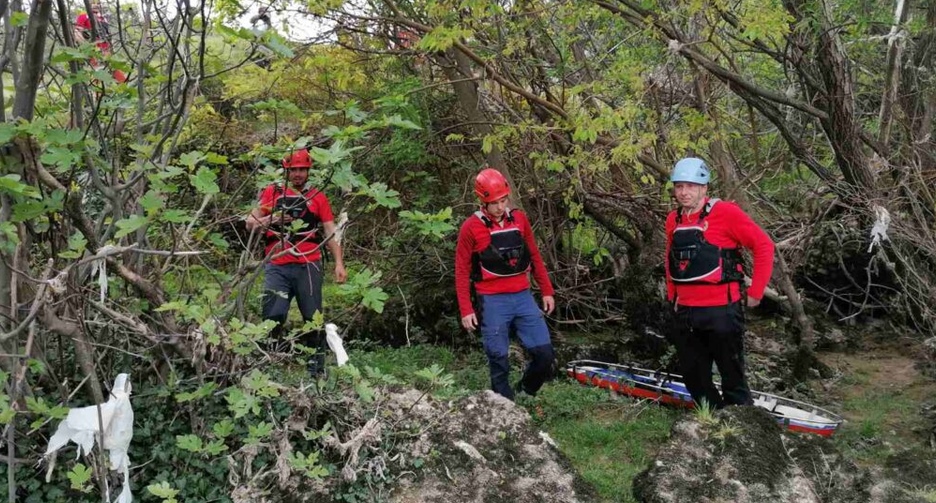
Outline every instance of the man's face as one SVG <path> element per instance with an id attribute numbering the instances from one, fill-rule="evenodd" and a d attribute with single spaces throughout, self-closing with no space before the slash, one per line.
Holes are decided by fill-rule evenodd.
<path id="1" fill-rule="evenodd" d="M 309 174 L 309 168 L 292 168 L 287 170 L 287 177 L 291 185 L 297 188 L 301 188 L 305 185 L 308 180 Z"/>
<path id="2" fill-rule="evenodd" d="M 689 212 L 694 212 L 700 210 L 707 194 L 707 185 L 703 185 L 689 182 L 676 182 L 674 185 L 674 195 L 681 208 Z"/>
<path id="3" fill-rule="evenodd" d="M 505 196 L 497 200 L 489 203 L 485 203 L 484 207 L 486 212 L 493 218 L 498 221 L 502 218 L 506 211 L 509 196 Z"/>

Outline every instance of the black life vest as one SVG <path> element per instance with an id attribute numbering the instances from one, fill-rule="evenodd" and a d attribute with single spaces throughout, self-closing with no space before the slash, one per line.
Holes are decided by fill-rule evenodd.
<path id="1" fill-rule="evenodd" d="M 319 191 L 313 188 L 303 191 L 301 195 L 287 195 L 281 183 L 276 183 L 274 191 L 273 210 L 274 214 L 280 213 L 284 215 L 289 215 L 302 221 L 303 225 L 298 231 L 290 232 L 293 224 L 275 224 L 266 234 L 267 242 L 278 241 L 284 237 L 293 242 L 308 242 L 318 244 L 322 242 L 321 219 L 308 207 L 311 200 Z"/>
<path id="2" fill-rule="evenodd" d="M 714 245 L 705 240 L 704 233 L 708 226 L 704 219 L 708 216 L 718 199 L 710 199 L 704 206 L 697 222 L 693 224 L 682 224 L 682 211 L 677 209 L 676 226 L 672 235 L 668 260 L 670 276 L 673 282 L 680 284 L 723 284 L 743 281 L 744 275 L 742 258 L 738 248 L 722 248 Z"/>
<path id="3" fill-rule="evenodd" d="M 472 257 L 472 269 L 471 280 L 478 281 L 513 276 L 524 274 L 530 269 L 531 261 L 530 253 L 519 227 L 516 223 L 512 211 L 508 209 L 504 215 L 504 226 L 495 226 L 493 222 L 480 211 L 475 212 L 475 216 L 484 222 L 490 233 L 491 239 L 490 245 L 480 252 L 475 252 Z"/>

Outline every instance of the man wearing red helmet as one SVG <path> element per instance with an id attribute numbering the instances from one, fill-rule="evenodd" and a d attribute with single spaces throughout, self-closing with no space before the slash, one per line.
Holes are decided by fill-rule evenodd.
<path id="1" fill-rule="evenodd" d="M 108 20 L 99 2 L 93 2 L 91 5 L 91 15 L 93 15 L 98 34 L 98 38 L 95 42 L 98 48 L 104 56 L 109 56 L 111 52 L 110 35 L 110 28 Z M 82 12 L 76 17 L 75 24 L 75 38 L 76 44 L 85 41 L 91 41 L 92 33 L 92 25 L 90 17 L 88 13 Z M 126 82 L 127 76 L 119 69 L 113 71 L 112 75 L 118 83 Z M 89 62 L 92 67 L 96 69 L 103 68 L 103 65 L 95 58 L 91 58 Z"/>
<path id="2" fill-rule="evenodd" d="M 515 390 L 534 396 L 551 373 L 554 353 L 544 315 L 552 312 L 555 306 L 554 290 L 534 238 L 529 220 L 523 212 L 508 207 L 509 186 L 505 177 L 497 169 L 485 168 L 476 176 L 475 193 L 482 203 L 480 209 L 465 221 L 460 230 L 455 256 L 455 283 L 462 324 L 465 329 L 472 331 L 479 327 L 491 374 L 491 390 L 513 401 L 515 393 L 509 382 L 509 332 L 514 331 L 532 358 Z M 530 271 L 542 292 L 542 312 L 536 302 L 530 290 Z M 473 283 L 476 295 L 476 306 L 472 306 L 470 289 Z"/>
<path id="3" fill-rule="evenodd" d="M 343 283 L 347 277 L 340 243 L 333 239 L 324 240 L 335 233 L 336 227 L 329 201 L 320 190 L 308 186 L 309 170 L 313 164 L 308 150 L 302 148 L 282 160 L 288 182 L 271 184 L 260 192 L 259 207 L 254 209 L 247 218 L 246 225 L 250 231 L 263 230 L 266 240 L 265 254 L 270 259 L 265 268 L 264 293 L 262 309 L 262 318 L 278 322 L 273 336 L 280 338 L 292 299 L 296 298 L 304 321 L 311 321 L 316 311 L 322 311 L 322 293 L 323 273 L 320 247 L 324 241 L 335 261 L 334 275 L 337 283 Z M 320 330 L 303 336 L 302 343 L 318 350 L 310 365 L 310 371 L 314 376 L 323 369 L 325 350 L 324 332 Z"/>

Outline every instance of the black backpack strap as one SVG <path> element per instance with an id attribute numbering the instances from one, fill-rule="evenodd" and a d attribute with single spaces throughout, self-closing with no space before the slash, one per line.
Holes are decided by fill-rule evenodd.
<path id="1" fill-rule="evenodd" d="M 487 228 L 491 228 L 493 226 L 493 222 L 483 214 L 483 212 L 479 210 L 474 213 L 474 215 L 478 218 L 484 223 Z"/>

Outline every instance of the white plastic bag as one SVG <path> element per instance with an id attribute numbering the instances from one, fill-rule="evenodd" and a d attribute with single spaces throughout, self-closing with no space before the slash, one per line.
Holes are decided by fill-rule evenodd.
<path id="1" fill-rule="evenodd" d="M 90 453 L 94 446 L 97 433 L 102 429 L 98 427 L 103 424 L 103 448 L 108 450 L 110 469 L 123 475 L 124 480 L 121 492 L 117 498 L 115 503 L 132 503 L 132 497 L 129 479 L 129 463 L 128 450 L 133 434 L 133 412 L 130 401 L 131 385 L 128 374 L 122 373 L 116 377 L 109 399 L 100 406 L 100 421 L 98 414 L 98 406 L 88 406 L 70 410 L 67 416 L 60 424 L 48 444 L 45 456 L 51 455 L 72 441 L 79 446 L 78 455 Z M 54 465 L 50 464 L 46 477 L 48 483 Z M 109 494 L 106 501 L 111 501 Z"/>
<path id="2" fill-rule="evenodd" d="M 335 353 L 338 366 L 342 366 L 348 361 L 349 357 L 343 347 L 342 339 L 340 337 L 338 333 L 338 327 L 334 324 L 329 323 L 325 325 L 326 339 L 329 348 Z"/>

